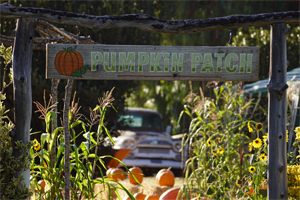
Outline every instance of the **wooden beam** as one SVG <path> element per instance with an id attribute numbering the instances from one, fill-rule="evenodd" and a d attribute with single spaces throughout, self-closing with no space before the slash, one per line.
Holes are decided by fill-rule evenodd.
<path id="1" fill-rule="evenodd" d="M 15 114 L 15 133 L 12 138 L 13 150 L 13 156 L 18 157 L 26 152 L 20 152 L 14 148 L 16 141 L 23 141 L 26 145 L 30 140 L 30 130 L 32 111 L 32 100 L 31 77 L 31 68 L 32 58 L 33 42 L 34 30 L 37 20 L 38 19 L 32 18 L 20 18 L 17 22 L 16 35 L 13 52 L 13 59 L 12 63 L 13 69 L 14 100 Z M 18 176 L 22 174 L 24 175 L 24 181 L 29 188 L 30 169 L 23 172 L 18 172 Z"/>
<path id="2" fill-rule="evenodd" d="M 133 27 L 148 31 L 160 33 L 185 34 L 190 34 L 197 33 L 208 30 L 221 29 L 229 29 L 242 27 L 270 25 L 276 23 L 280 23 L 299 24 L 300 11 L 295 11 L 272 13 L 267 13 L 251 15 L 235 15 L 224 17 L 203 19 L 191 20 L 162 20 L 146 14 L 131 14 L 116 16 L 98 16 L 81 14 L 47 9 L 9 6 L 3 3 L 0 7 L 0 15 L 4 18 L 19 18 L 24 16 L 29 17 L 34 17 L 53 23 L 58 23 L 68 25 L 80 26 L 90 28 L 94 30 L 99 30 L 103 29 L 116 28 Z"/>
<path id="3" fill-rule="evenodd" d="M 269 140 L 268 149 L 268 199 L 287 199 L 287 162 L 286 139 L 286 90 L 288 87 L 286 83 L 287 63 L 286 44 L 286 23 L 280 23 L 271 25 L 270 50 L 270 66 L 268 90 L 269 90 L 268 111 L 268 142 Z"/>

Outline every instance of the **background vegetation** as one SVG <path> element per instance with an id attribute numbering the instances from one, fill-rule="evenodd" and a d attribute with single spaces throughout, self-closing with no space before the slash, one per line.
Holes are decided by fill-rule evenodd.
<path id="1" fill-rule="evenodd" d="M 253 14 L 299 10 L 299 1 L 247 1 L 134 1 L 98 1 L 88 0 L 82 1 L 54 0 L 50 1 L 42 0 L 29 1 L 21 0 L 1 1 L 1 3 L 8 2 L 14 6 L 35 7 L 95 15 L 116 15 L 138 13 L 145 13 L 161 19 L 169 20 L 176 19 L 198 19 L 219 17 L 237 14 Z M 89 116 L 89 107 L 96 104 L 98 99 L 103 93 L 115 86 L 114 95 L 115 99 L 114 106 L 119 111 L 123 110 L 124 106 L 134 106 L 154 108 L 163 113 L 165 126 L 170 124 L 174 126 L 173 134 L 181 133 L 188 129 L 188 118 L 183 116 L 182 124 L 177 124 L 177 119 L 184 106 L 183 98 L 190 92 L 190 83 L 183 81 L 174 82 L 168 81 L 99 81 L 75 81 L 73 91 L 77 90 L 77 96 L 80 100 L 81 111 L 84 115 Z M 133 28 L 108 29 L 95 32 L 86 28 L 79 27 L 80 35 L 89 36 L 96 42 L 106 44 L 146 45 L 201 46 L 223 46 L 228 45 L 230 32 L 232 33 L 231 46 L 260 46 L 260 79 L 267 78 L 269 65 L 269 34 L 270 26 L 227 30 L 214 30 L 196 34 L 185 35 L 162 34 L 147 32 Z M 48 96 L 50 92 L 51 80 L 45 80 L 45 51 L 33 51 L 33 57 L 32 72 L 33 101 L 43 102 L 42 96 L 44 89 Z M 299 43 L 300 39 L 299 30 L 294 26 L 290 26 L 291 34 L 287 36 L 288 59 L 290 63 L 288 71 L 299 66 Z M 1 27 L 0 34 L 13 36 L 16 22 L 17 21 L 1 18 Z M 198 87 L 202 87 L 204 94 L 210 98 L 213 94 L 213 90 L 206 87 L 207 81 L 195 81 L 191 83 L 193 89 L 198 92 Z M 35 105 L 33 112 L 32 125 L 33 131 L 43 130 L 44 125 L 42 121 L 38 119 L 38 114 L 34 113 Z M 10 116 L 12 120 L 13 106 L 12 86 L 7 92 L 6 108 L 11 108 Z M 63 80 L 59 86 L 59 111 L 62 111 L 62 101 L 65 83 Z M 117 115 L 115 112 L 107 112 L 107 128 L 111 126 Z M 77 27 L 55 24 L 55 25 L 77 35 Z"/>

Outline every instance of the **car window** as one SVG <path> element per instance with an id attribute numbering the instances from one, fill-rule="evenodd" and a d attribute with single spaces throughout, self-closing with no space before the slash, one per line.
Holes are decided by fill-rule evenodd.
<path id="1" fill-rule="evenodd" d="M 124 122 L 125 127 L 136 128 L 153 128 L 158 129 L 162 131 L 162 120 L 160 116 L 156 114 L 152 113 L 142 112 L 128 112 L 125 114 L 120 116 L 119 120 Z"/>

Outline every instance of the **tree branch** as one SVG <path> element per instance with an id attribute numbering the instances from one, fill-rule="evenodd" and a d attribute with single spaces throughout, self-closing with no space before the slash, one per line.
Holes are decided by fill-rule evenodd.
<path id="1" fill-rule="evenodd" d="M 1 4 L 0 7 L 0 13 L 2 17 L 7 18 L 35 17 L 48 22 L 86 27 L 97 30 L 112 28 L 135 27 L 147 31 L 162 33 L 185 34 L 197 33 L 208 30 L 219 29 L 229 29 L 242 27 L 270 25 L 271 24 L 277 23 L 300 24 L 300 11 L 293 11 L 274 13 L 269 13 L 250 15 L 235 15 L 224 17 L 193 20 L 166 20 L 158 19 L 152 16 L 143 14 L 132 14 L 116 16 L 98 16 L 81 14 L 47 9 L 19 7 L 13 7 Z"/>
<path id="2" fill-rule="evenodd" d="M 45 21 L 39 20 L 38 23 L 38 25 L 43 27 L 46 28 L 46 29 L 56 33 L 63 36 L 67 39 L 74 43 L 76 43 L 76 38 L 72 37 L 71 35 L 64 31 L 59 29 L 53 25 Z"/>

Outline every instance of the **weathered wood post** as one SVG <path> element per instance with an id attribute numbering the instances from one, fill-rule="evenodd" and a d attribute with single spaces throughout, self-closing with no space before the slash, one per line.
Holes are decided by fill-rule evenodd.
<path id="1" fill-rule="evenodd" d="M 52 105 L 56 104 L 58 101 L 58 87 L 60 80 L 61 79 L 52 79 L 51 82 L 51 89 L 52 101 Z M 56 158 L 56 141 L 54 141 L 54 142 L 51 153 L 50 158 L 51 162 L 51 167 L 54 168 L 54 166 Z M 54 113 L 55 111 L 55 116 L 56 122 L 53 121 L 55 120 L 52 120 L 51 125 L 51 134 L 57 127 L 57 122 L 58 118 L 57 109 L 58 111 L 57 104 L 53 109 Z"/>
<path id="2" fill-rule="evenodd" d="M 12 62 L 13 70 L 14 100 L 15 114 L 14 112 L 15 128 L 15 132 L 12 137 L 13 151 L 13 156 L 18 157 L 25 153 L 24 152 L 20 152 L 14 148 L 16 141 L 23 141 L 26 145 L 30 140 L 30 130 L 32 111 L 32 100 L 31 77 L 31 70 L 33 41 L 35 26 L 37 19 L 35 18 L 20 18 L 17 22 L 16 34 L 15 39 L 13 51 L 13 58 Z M 18 172 L 18 176 L 23 174 L 25 179 L 24 181 L 29 188 L 30 169 L 29 169 L 24 172 Z"/>
<path id="3" fill-rule="evenodd" d="M 64 109 L 63 107 L 63 126 L 64 130 L 65 148 L 65 156 L 64 154 L 65 162 L 65 167 L 64 171 L 65 179 L 65 200 L 70 200 L 70 193 L 69 195 L 70 187 L 70 139 L 69 122 L 69 118 L 70 102 L 73 85 L 74 80 L 72 79 L 68 79 L 67 84 L 65 88 Z"/>
<path id="4" fill-rule="evenodd" d="M 286 137 L 286 89 L 289 87 L 286 83 L 286 71 L 287 73 L 286 64 L 287 59 L 286 52 L 286 23 L 277 23 L 272 25 L 271 26 L 270 49 L 270 66 L 268 90 L 269 90 L 268 111 L 268 139 L 269 143 L 268 154 L 268 199 L 287 199 L 287 172 Z"/>

